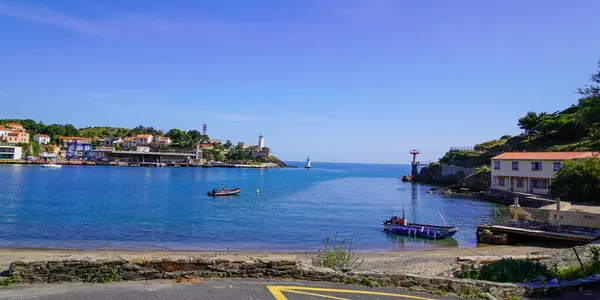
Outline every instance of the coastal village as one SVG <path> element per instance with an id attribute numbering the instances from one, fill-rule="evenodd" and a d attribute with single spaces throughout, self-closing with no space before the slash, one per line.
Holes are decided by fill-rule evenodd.
<path id="1" fill-rule="evenodd" d="M 180 147 L 174 144 L 170 136 L 141 133 L 134 136 L 116 137 L 51 136 L 47 133 L 37 132 L 32 135 L 22 124 L 14 122 L 8 122 L 0 125 L 0 163 L 44 164 L 49 163 L 75 165 L 106 165 L 129 166 L 187 166 L 220 167 L 269 168 L 284 167 L 285 164 L 273 156 L 271 149 L 265 146 L 265 140 L 263 134 L 259 135 L 256 144 L 249 145 L 239 141 L 235 146 L 229 141 L 224 142 L 220 139 L 208 138 L 205 124 L 203 133 L 197 142 L 187 147 Z"/>

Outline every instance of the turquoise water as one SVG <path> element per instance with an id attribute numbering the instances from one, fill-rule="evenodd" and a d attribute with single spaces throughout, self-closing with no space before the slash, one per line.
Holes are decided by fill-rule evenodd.
<path id="1" fill-rule="evenodd" d="M 475 247 L 475 225 L 492 221 L 496 207 L 506 210 L 500 206 L 482 201 L 448 197 L 428 193 L 430 186 L 415 184 L 403 183 L 396 177 L 409 173 L 410 166 L 355 164 L 313 163 L 313 169 L 280 169 L 262 170 L 211 168 L 169 168 L 65 166 L 61 169 L 48 169 L 37 166 L 0 166 L 0 248 L 130 249 L 213 250 L 259 250 L 314 251 L 321 245 L 324 237 L 339 232 L 340 238 L 353 238 L 354 248 L 366 251 L 442 247 Z M 460 226 L 460 230 L 454 238 L 435 242 L 392 235 L 382 232 L 381 223 L 394 212 L 399 215 L 403 205 L 410 222 L 442 224 L 437 211 L 442 213 L 447 223 Z M 206 196 L 206 192 L 223 186 L 243 188 L 239 196 L 215 198 Z"/>

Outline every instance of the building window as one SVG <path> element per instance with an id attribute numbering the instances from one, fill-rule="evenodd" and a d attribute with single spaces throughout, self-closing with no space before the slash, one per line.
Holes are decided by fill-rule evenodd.
<path id="1" fill-rule="evenodd" d="M 495 161 L 494 164 L 494 169 L 499 170 L 500 170 L 500 163 L 499 161 Z"/>
<path id="2" fill-rule="evenodd" d="M 561 167 L 561 163 L 559 162 L 554 162 L 553 165 L 553 169 L 554 171 L 558 171 Z"/>
<path id="3" fill-rule="evenodd" d="M 513 161 L 512 164 L 512 170 L 517 170 L 519 169 L 519 165 L 518 161 Z"/>
<path id="4" fill-rule="evenodd" d="M 505 186 L 505 178 L 503 177 L 499 177 L 498 180 L 498 185 L 501 186 Z"/>
<path id="5" fill-rule="evenodd" d="M 542 162 L 531 162 L 532 170 L 533 171 L 541 171 L 542 169 Z"/>
<path id="6" fill-rule="evenodd" d="M 546 189 L 547 187 L 547 180 L 533 179 L 532 178 L 531 183 L 532 188 L 539 189 Z"/>
<path id="7" fill-rule="evenodd" d="M 524 180 L 521 178 L 517 178 L 517 187 L 519 188 L 523 188 L 524 186 Z"/>

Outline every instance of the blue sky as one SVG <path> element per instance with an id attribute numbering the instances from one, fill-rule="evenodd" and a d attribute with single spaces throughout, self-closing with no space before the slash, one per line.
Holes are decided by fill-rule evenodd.
<path id="1" fill-rule="evenodd" d="M 408 149 L 420 148 L 422 161 L 439 159 L 450 146 L 468 146 L 507 134 L 518 134 L 517 119 L 528 111 L 556 111 L 577 102 L 576 89 L 586 84 L 600 57 L 600 41 L 598 37 L 600 0 L 414 1 L 386 0 L 220 1 L 147 1 L 74 0 L 50 1 L 0 0 L 0 118 L 30 118 L 48 123 L 71 123 L 78 127 L 103 126 L 199 129 L 206 122 L 210 137 L 254 143 L 261 132 L 276 155 L 285 160 L 304 160 L 308 154 L 315 161 L 409 163 Z"/>

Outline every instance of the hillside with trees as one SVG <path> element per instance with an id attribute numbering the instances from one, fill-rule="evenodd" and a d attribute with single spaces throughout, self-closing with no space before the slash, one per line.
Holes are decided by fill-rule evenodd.
<path id="1" fill-rule="evenodd" d="M 485 179 L 491 163 L 491 158 L 501 153 L 509 151 L 600 151 L 600 60 L 595 73 L 591 77 L 591 84 L 577 90 L 580 97 L 577 103 L 563 110 L 554 112 L 538 112 L 530 111 L 518 120 L 516 125 L 523 131 L 519 136 L 504 135 L 498 139 L 488 141 L 475 145 L 472 150 L 454 151 L 449 151 L 440 159 L 439 163 L 471 168 L 479 168 L 480 172 L 487 172 L 476 176 Z M 553 184 L 553 194 L 572 199 L 582 199 L 588 202 L 596 201 L 600 196 L 600 166 L 596 159 L 568 163 L 557 175 L 557 179 L 562 179 Z M 594 187 L 590 186 L 585 192 L 576 192 L 578 183 L 583 185 L 591 183 L 598 184 Z M 421 177 L 416 180 L 431 181 L 432 172 L 426 168 L 422 174 L 429 174 L 427 178 Z M 583 199 L 581 193 L 586 193 Z M 587 176 L 589 180 L 583 180 Z M 580 175 L 575 175 L 578 171 Z M 582 178 L 581 174 L 586 174 Z"/>
<path id="2" fill-rule="evenodd" d="M 39 146 L 33 140 L 34 134 L 46 134 L 50 136 L 51 144 L 60 145 L 60 136 L 75 136 L 91 138 L 100 138 L 118 137 L 122 138 L 135 136 L 139 134 L 151 134 L 155 136 L 168 136 L 172 141 L 170 147 L 172 151 L 194 151 L 196 143 L 209 143 L 209 136 L 200 132 L 199 130 L 189 130 L 187 131 L 175 128 L 171 129 L 166 132 L 150 127 L 146 127 L 141 125 L 131 129 L 116 127 L 94 127 L 76 128 L 71 124 L 54 124 L 46 125 L 41 121 L 37 122 L 30 119 L 0 119 L 0 124 L 13 123 L 20 123 L 30 135 L 30 143 L 33 149 L 33 154 L 38 154 Z M 203 149 L 203 157 L 209 161 L 238 162 L 242 163 L 252 162 L 256 163 L 265 162 L 273 162 L 284 168 L 287 165 L 275 157 L 270 158 L 252 157 L 251 152 L 238 146 L 234 147 L 232 141 L 228 140 L 223 144 L 213 144 L 213 149 Z M 98 140 L 92 142 L 94 146 L 98 146 L 101 142 Z M 22 146 L 27 148 L 27 144 Z"/>
<path id="3" fill-rule="evenodd" d="M 561 111 L 551 112 L 527 112 L 517 123 L 518 127 L 523 130 L 522 134 L 515 136 L 505 135 L 496 140 L 492 140 L 475 145 L 473 150 L 465 151 L 449 151 L 439 162 L 467 167 L 478 167 L 490 164 L 490 158 L 503 152 L 510 151 L 596 151 L 600 150 L 600 62 L 599 60 L 596 74 L 591 76 L 592 84 L 576 91 L 582 96 L 577 103 Z"/>

